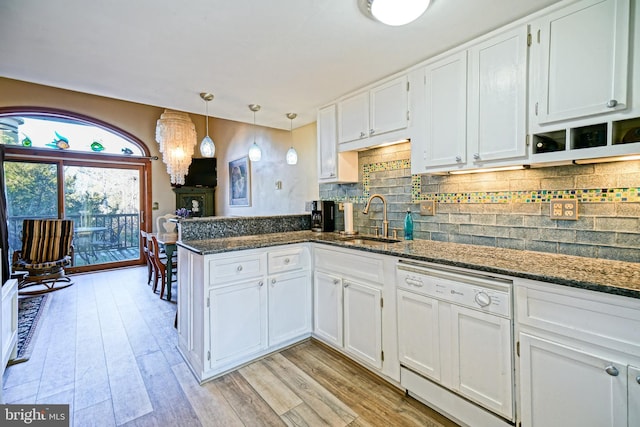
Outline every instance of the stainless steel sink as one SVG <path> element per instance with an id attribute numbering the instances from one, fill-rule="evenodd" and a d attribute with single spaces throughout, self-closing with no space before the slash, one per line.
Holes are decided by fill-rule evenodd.
<path id="1" fill-rule="evenodd" d="M 350 245 L 378 246 L 384 246 L 388 244 L 396 243 L 400 242 L 400 240 L 385 238 L 377 237 L 359 236 L 357 237 L 350 237 L 343 240 L 344 243 Z"/>

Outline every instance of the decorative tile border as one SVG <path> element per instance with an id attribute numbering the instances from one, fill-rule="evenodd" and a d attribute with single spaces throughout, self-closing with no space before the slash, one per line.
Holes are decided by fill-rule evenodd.
<path id="1" fill-rule="evenodd" d="M 429 201 L 433 200 L 439 203 L 449 203 L 453 204 L 466 203 L 547 203 L 554 199 L 576 199 L 583 203 L 618 202 L 640 202 L 640 187 L 557 190 L 508 191 L 488 192 L 446 193 L 428 193 L 422 194 L 421 187 L 421 175 L 411 175 L 411 196 L 412 202 Z M 363 165 L 363 197 L 349 197 L 344 201 L 363 202 L 369 197 L 370 179 L 370 172 L 391 171 L 410 168 L 410 159 L 380 162 Z"/>

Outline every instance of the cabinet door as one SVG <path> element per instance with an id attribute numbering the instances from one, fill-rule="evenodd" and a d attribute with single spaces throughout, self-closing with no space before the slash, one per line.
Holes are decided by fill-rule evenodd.
<path id="1" fill-rule="evenodd" d="M 318 146 L 318 171 L 320 180 L 331 179 L 336 178 L 337 174 L 337 165 L 336 161 L 337 155 L 337 137 L 336 106 L 333 104 L 318 110 L 317 130 Z"/>
<path id="2" fill-rule="evenodd" d="M 368 137 L 369 133 L 369 92 L 363 92 L 340 101 L 338 105 L 338 129 L 339 135 L 338 139 L 339 143 L 343 143 L 357 140 Z"/>
<path id="3" fill-rule="evenodd" d="M 408 90 L 407 77 L 403 76 L 371 89 L 370 94 L 370 123 L 369 136 L 372 136 L 384 133 L 406 128 L 408 123 Z"/>
<path id="4" fill-rule="evenodd" d="M 437 381 L 441 380 L 438 303 L 435 299 L 398 289 L 397 294 L 398 337 L 399 359 L 402 364 L 416 371 Z"/>
<path id="5" fill-rule="evenodd" d="M 467 57 L 466 52 L 461 52 L 426 66 L 424 71 L 425 93 L 426 130 L 425 143 L 423 149 L 424 161 L 427 171 L 430 167 L 456 165 L 464 165 L 466 161 L 466 109 L 467 93 L 466 89 Z"/>
<path id="6" fill-rule="evenodd" d="M 210 291 L 210 298 L 211 358 L 212 367 L 216 366 L 262 350 L 267 347 L 267 292 L 262 279 L 254 279 L 225 287 L 215 288 Z"/>
<path id="7" fill-rule="evenodd" d="M 640 426 L 640 368 L 631 366 L 629 366 L 628 369 L 628 417 L 628 426 Z"/>
<path id="8" fill-rule="evenodd" d="M 317 336 L 330 343 L 338 347 L 343 347 L 343 313 L 342 309 L 343 303 L 342 282 L 341 278 L 322 272 L 315 272 L 314 289 L 314 332 Z"/>
<path id="9" fill-rule="evenodd" d="M 583 351 L 525 334 L 520 333 L 520 361 L 522 421 L 523 427 L 578 427 L 587 426 L 610 427 L 627 427 L 627 373 L 625 365 Z"/>
<path id="10" fill-rule="evenodd" d="M 268 282 L 268 336 L 269 346 L 274 346 L 289 340 L 309 333 L 311 329 L 311 304 L 310 279 L 308 270 L 294 273 L 270 276 Z"/>
<path id="11" fill-rule="evenodd" d="M 539 37 L 540 59 L 538 66 L 539 92 L 537 99 L 537 123 L 545 123 L 604 113 L 627 107 L 627 90 L 629 30 L 629 0 L 590 0 L 578 2 L 541 19 L 539 25 L 540 33 Z M 534 33 L 534 38 L 538 39 L 538 34 Z"/>
<path id="12" fill-rule="evenodd" d="M 513 392 L 512 333 L 510 320 L 500 317 L 459 306 L 451 305 L 451 334 L 453 387 L 462 395 L 498 413 L 508 419 L 513 421 Z"/>
<path id="13" fill-rule="evenodd" d="M 382 369 L 382 322 L 381 293 L 380 289 L 367 286 L 351 281 L 343 280 L 344 294 L 344 349 L 357 358 L 378 369 Z"/>
<path id="14" fill-rule="evenodd" d="M 527 27 L 522 26 L 492 38 L 469 49 L 469 64 L 468 141 L 469 153 L 477 164 L 486 161 L 526 156 L 526 123 L 527 45 Z"/>

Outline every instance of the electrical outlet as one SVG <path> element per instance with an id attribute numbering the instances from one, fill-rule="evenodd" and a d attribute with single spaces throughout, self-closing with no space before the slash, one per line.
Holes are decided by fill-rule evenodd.
<path id="1" fill-rule="evenodd" d="M 557 199 L 550 202 L 550 218 L 558 220 L 578 220 L 578 201 L 575 199 Z"/>
<path id="2" fill-rule="evenodd" d="M 339 202 L 338 205 L 338 211 L 344 211 L 344 204 L 343 202 Z"/>
<path id="3" fill-rule="evenodd" d="M 435 215 L 435 201 L 425 201 L 420 203 L 420 215 L 423 216 L 431 216 Z"/>

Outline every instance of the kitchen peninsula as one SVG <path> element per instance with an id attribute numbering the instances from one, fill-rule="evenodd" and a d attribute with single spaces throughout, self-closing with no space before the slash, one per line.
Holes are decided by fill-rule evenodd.
<path id="1" fill-rule="evenodd" d="M 178 348 L 199 381 L 204 382 L 266 355 L 313 336 L 463 425 L 482 420 L 482 425 L 508 425 L 523 416 L 529 421 L 536 413 L 546 414 L 555 403 L 532 399 L 531 377 L 549 379 L 548 388 L 559 386 L 547 369 L 562 369 L 568 356 L 572 361 L 569 377 L 581 378 L 586 365 L 597 387 L 597 397 L 611 390 L 617 394 L 608 397 L 602 413 L 616 413 L 621 401 L 616 390 L 629 387 L 629 400 L 637 399 L 630 379 L 640 362 L 640 264 L 627 262 L 424 240 L 398 241 L 347 237 L 339 234 L 307 231 L 307 215 L 279 217 L 196 219 L 182 222 L 179 246 Z M 580 398 L 593 399 L 576 381 L 567 381 L 566 388 Z M 468 291 L 471 297 L 460 305 L 454 299 Z M 235 237 L 223 237 L 222 229 Z M 614 386 L 606 381 L 625 381 Z M 590 355 L 585 363 L 583 351 Z"/>

